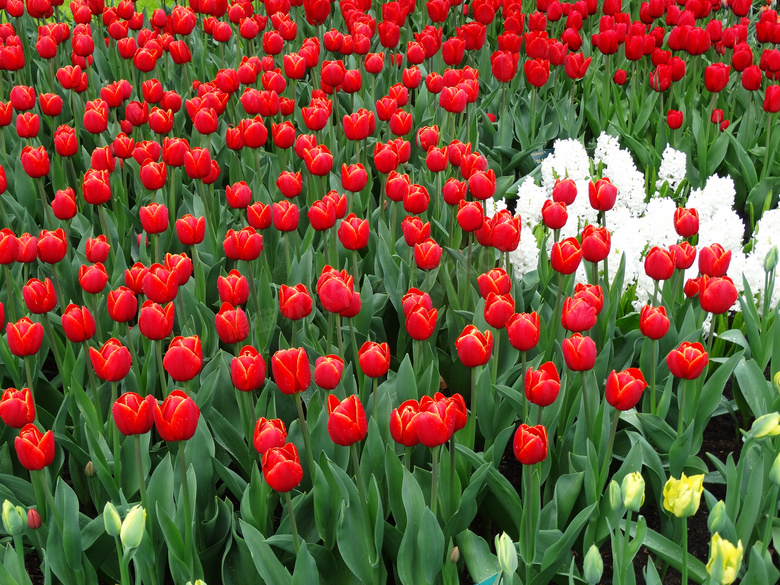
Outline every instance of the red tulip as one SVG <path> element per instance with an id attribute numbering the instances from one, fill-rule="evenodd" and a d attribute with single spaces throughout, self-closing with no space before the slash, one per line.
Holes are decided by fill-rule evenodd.
<path id="1" fill-rule="evenodd" d="M 389 427 L 391 436 L 394 441 L 407 447 L 411 447 L 417 445 L 420 441 L 414 427 L 414 420 L 419 412 L 419 403 L 415 400 L 408 400 L 395 409 L 391 413 Z"/>
<path id="2" fill-rule="evenodd" d="M 504 269 L 500 268 L 495 268 L 479 276 L 477 280 L 481 296 L 486 299 L 490 293 L 494 293 L 498 295 L 505 295 L 510 293 L 511 287 L 511 282 L 508 275 Z"/>
<path id="3" fill-rule="evenodd" d="M 354 290 L 353 279 L 346 271 L 339 271 L 329 266 L 325 266 L 317 283 L 317 293 L 324 309 L 329 312 L 334 313 L 340 313 L 348 309 L 352 303 L 352 298 Z"/>
<path id="4" fill-rule="evenodd" d="M 550 257 L 552 268 L 556 271 L 563 274 L 570 274 L 575 272 L 581 261 L 583 256 L 582 250 L 576 238 L 571 237 L 558 242 L 553 245 Z"/>
<path id="5" fill-rule="evenodd" d="M 254 391 L 261 388 L 265 380 L 266 374 L 266 364 L 264 359 L 254 347 L 247 345 L 242 348 L 238 356 L 234 357 L 231 363 L 231 379 L 235 387 L 239 390 L 246 392 Z"/>
<path id="6" fill-rule="evenodd" d="M 235 269 L 230 271 L 227 277 L 219 276 L 217 280 L 217 286 L 219 295 L 221 302 L 230 304 L 236 306 L 245 304 L 249 296 L 249 287 L 248 280 Z"/>
<path id="7" fill-rule="evenodd" d="M 673 253 L 656 246 L 651 249 L 646 256 L 644 265 L 646 274 L 654 280 L 666 280 L 672 277 L 675 267 L 675 263 Z"/>
<path id="8" fill-rule="evenodd" d="M 50 170 L 50 162 L 48 154 L 44 146 L 34 148 L 30 146 L 25 146 L 22 150 L 20 158 L 25 172 L 30 178 L 39 178 L 48 175 Z"/>
<path id="9" fill-rule="evenodd" d="M 530 427 L 525 424 L 521 424 L 514 435 L 513 444 L 513 451 L 518 461 L 524 465 L 533 465 L 546 459 L 548 451 L 548 444 L 547 431 L 545 427 L 541 425 Z"/>
<path id="10" fill-rule="evenodd" d="M 371 378 L 377 378 L 383 376 L 388 372 L 390 364 L 390 355 L 388 343 L 379 343 L 367 341 L 361 347 L 358 352 L 359 358 L 359 364 L 361 369 L 365 375 Z"/>
<path id="11" fill-rule="evenodd" d="M 336 388 L 340 382 L 342 376 L 344 364 L 343 359 L 335 355 L 321 356 L 315 361 L 314 376 L 314 380 L 316 385 L 325 390 L 332 390 Z"/>
<path id="12" fill-rule="evenodd" d="M 144 434 L 150 431 L 154 424 L 154 412 L 157 402 L 153 395 L 147 395 L 145 398 L 133 392 L 125 392 L 116 401 L 112 407 L 112 415 L 119 431 L 125 436 L 138 435 Z"/>
<path id="13" fill-rule="evenodd" d="M 612 371 L 607 378 L 605 392 L 605 397 L 608 403 L 618 410 L 623 411 L 629 410 L 635 407 L 641 397 L 643 390 L 648 386 L 641 371 L 636 368 L 629 368 L 620 372 Z"/>
<path id="14" fill-rule="evenodd" d="M 506 324 L 510 317 L 514 314 L 515 306 L 514 300 L 510 294 L 500 295 L 493 293 L 489 293 L 485 301 L 484 310 L 484 317 L 486 322 L 491 326 L 497 329 L 502 329 Z"/>
<path id="15" fill-rule="evenodd" d="M 272 216 L 274 228 L 279 231 L 286 232 L 297 230 L 299 219 L 299 208 L 294 204 L 287 200 L 278 202 L 274 203 L 272 207 Z"/>
<path id="16" fill-rule="evenodd" d="M 589 183 L 589 198 L 591 206 L 599 212 L 603 212 L 611 210 L 614 206 L 617 196 L 617 187 L 607 178 L 603 178 L 594 183 Z"/>
<path id="17" fill-rule="evenodd" d="M 566 204 L 563 202 L 555 202 L 551 200 L 545 200 L 542 209 L 542 218 L 545 225 L 548 229 L 558 230 L 564 227 L 568 219 L 568 214 L 566 208 Z"/>
<path id="18" fill-rule="evenodd" d="M 190 439 L 196 433 L 200 415 L 200 410 L 193 399 L 189 397 L 181 390 L 173 390 L 161 405 L 155 403 L 154 414 L 154 422 L 158 433 L 163 440 L 167 442 L 181 441 Z"/>
<path id="19" fill-rule="evenodd" d="M 514 348 L 520 351 L 527 351 L 534 348 L 538 343 L 540 336 L 540 321 L 538 313 L 533 312 L 529 313 L 516 313 L 509 318 L 505 325 L 508 335 L 510 343 Z"/>
<path id="20" fill-rule="evenodd" d="M 455 403 L 444 398 L 436 401 L 428 396 L 423 396 L 419 404 L 419 412 L 414 418 L 414 431 L 421 443 L 430 448 L 444 444 L 451 438 L 455 430 L 455 423 L 457 407 Z"/>
<path id="21" fill-rule="evenodd" d="M 570 337 L 563 340 L 562 349 L 564 360 L 568 368 L 573 371 L 588 371 L 594 367 L 596 358 L 596 346 L 591 337 L 583 336 L 579 333 L 576 333 Z"/>
<path id="22" fill-rule="evenodd" d="M 606 227 L 600 227 L 594 224 L 588 224 L 583 230 L 581 237 L 582 242 L 581 247 L 584 259 L 590 262 L 595 263 L 603 261 L 609 254 L 611 247 L 611 237 L 609 232 Z"/>
<path id="23" fill-rule="evenodd" d="M 568 297 L 564 301 L 561 316 L 561 323 L 565 329 L 574 332 L 580 332 L 588 330 L 594 327 L 597 321 L 598 313 L 595 307 L 585 299 Z"/>
<path id="24" fill-rule="evenodd" d="M 699 272 L 703 275 L 710 277 L 722 277 L 726 275 L 731 259 L 731 252 L 724 249 L 722 245 L 716 243 L 711 246 L 701 248 L 698 255 L 699 267 Z"/>
<path id="25" fill-rule="evenodd" d="M 699 228 L 699 216 L 697 210 L 692 208 L 684 208 L 680 207 L 675 210 L 674 219 L 675 230 L 681 237 L 688 238 L 698 234 Z"/>
<path id="26" fill-rule="evenodd" d="M 472 325 L 468 325 L 464 329 L 462 333 L 455 342 L 455 345 L 459 358 L 465 367 L 475 367 L 487 364 L 491 356 L 493 345 L 493 338 L 492 334 L 488 329 L 484 334 L 477 330 L 476 326 Z"/>
<path id="27" fill-rule="evenodd" d="M 88 238 L 85 247 L 85 254 L 88 262 L 95 263 L 105 263 L 108 258 L 110 250 L 110 245 L 108 244 L 105 236 L 101 234 L 95 238 Z"/>
<path id="28" fill-rule="evenodd" d="M 146 300 L 143 304 L 139 315 L 138 324 L 141 334 L 151 340 L 161 340 L 171 335 L 173 327 L 174 317 L 174 304 L 171 302 L 164 306 L 157 304 L 150 300 Z"/>
<path id="29" fill-rule="evenodd" d="M 22 289 L 23 299 L 28 309 L 31 313 L 38 314 L 43 314 L 53 310 L 57 303 L 55 290 L 51 280 L 47 278 L 42 282 L 32 277 Z"/>
<path id="30" fill-rule="evenodd" d="M 205 236 L 205 217 L 196 218 L 189 214 L 176 221 L 176 231 L 180 242 L 184 245 L 194 245 L 202 242 Z"/>
<path id="31" fill-rule="evenodd" d="M 284 447 L 287 436 L 287 432 L 284 423 L 281 419 L 267 419 L 262 417 L 256 421 L 253 437 L 253 443 L 255 450 L 263 456 L 268 449 Z"/>
<path id="32" fill-rule="evenodd" d="M 300 484 L 303 476 L 303 471 L 300 462 L 297 450 L 294 444 L 288 443 L 282 447 L 269 449 L 263 454 L 262 461 L 263 476 L 271 488 L 278 492 L 283 493 L 289 492 Z"/>
<path id="33" fill-rule="evenodd" d="M 552 404 L 557 398 L 560 388 L 560 378 L 557 370 L 553 362 L 544 362 L 537 371 L 529 367 L 526 373 L 524 385 L 527 399 L 532 403 L 542 407 Z"/>
<path id="34" fill-rule="evenodd" d="M 575 182 L 571 179 L 566 178 L 564 179 L 557 179 L 552 192 L 553 201 L 558 202 L 563 202 L 568 206 L 573 204 L 577 195 L 577 187 Z"/>
<path id="35" fill-rule="evenodd" d="M 11 352 L 18 357 L 22 357 L 34 355 L 38 352 L 42 343 L 44 331 L 43 326 L 39 323 L 33 323 L 28 317 L 24 317 L 15 323 L 11 322 L 7 323 L 6 328 L 6 333 L 8 345 Z"/>
<path id="36" fill-rule="evenodd" d="M 674 257 L 676 269 L 686 270 L 692 266 L 697 256 L 697 248 L 684 240 L 681 244 L 672 244 L 670 247 L 670 251 Z"/>
<path id="37" fill-rule="evenodd" d="M 279 293 L 279 300 L 280 312 L 285 318 L 293 320 L 299 320 L 309 315 L 312 310 L 312 299 L 307 288 L 304 284 L 299 284 L 293 287 L 282 284 Z"/>
<path id="38" fill-rule="evenodd" d="M 737 300 L 738 296 L 738 292 L 732 280 L 728 276 L 718 277 L 712 277 L 702 276 L 699 291 L 699 301 L 703 310 L 714 314 L 722 314 L 727 312 L 734 304 Z"/>
<path id="39" fill-rule="evenodd" d="M 336 395 L 329 395 L 327 403 L 329 415 L 327 428 L 332 441 L 338 445 L 349 446 L 365 438 L 368 426 L 365 412 L 362 404 L 357 396 L 353 395 L 340 402 Z"/>
<path id="40" fill-rule="evenodd" d="M 80 266 L 78 273 L 79 284 L 85 292 L 92 294 L 99 294 L 105 287 L 108 280 L 108 274 L 103 263 L 97 263 L 90 266 L 84 265 Z"/>
<path id="41" fill-rule="evenodd" d="M 81 343 L 93 337 L 96 332 L 96 326 L 95 321 L 90 311 L 85 307 L 80 307 L 74 304 L 69 304 L 62 316 L 62 327 L 67 339 L 73 343 Z"/>
<path id="42" fill-rule="evenodd" d="M 282 393 L 289 395 L 293 395 L 305 391 L 310 386 L 311 380 L 311 369 L 306 352 L 304 348 L 292 348 L 284 350 L 279 350 L 272 356 L 271 364 L 274 381 Z"/>
<path id="43" fill-rule="evenodd" d="M 203 356 L 200 339 L 196 334 L 196 336 L 186 337 L 178 336 L 173 338 L 165 355 L 163 361 L 163 366 L 174 381 L 188 381 L 193 379 L 200 373 L 203 362 Z"/>
<path id="44" fill-rule="evenodd" d="M 29 423 L 21 429 L 18 437 L 15 438 L 14 443 L 15 448 L 19 461 L 24 468 L 33 471 L 40 470 L 49 465 L 54 461 L 55 452 L 54 433 L 50 430 L 42 434 L 34 424 Z"/>
<path id="45" fill-rule="evenodd" d="M 90 347 L 89 352 L 90 361 L 96 374 L 100 379 L 111 382 L 116 382 L 122 380 L 130 370 L 132 361 L 129 350 L 116 339 L 112 338 L 103 344 L 100 350 Z"/>
<path id="46" fill-rule="evenodd" d="M 0 399 L 0 418 L 7 426 L 18 429 L 35 420 L 36 413 L 34 400 L 29 388 L 22 388 L 20 391 L 15 388 L 9 388 L 2 392 Z"/>
<path id="47" fill-rule="evenodd" d="M 113 321 L 120 323 L 129 321 L 136 316 L 138 309 L 138 302 L 134 292 L 128 288 L 124 287 L 120 287 L 115 290 L 109 291 L 107 301 L 107 307 L 109 315 Z"/>
<path id="48" fill-rule="evenodd" d="M 368 219 L 360 219 L 353 213 L 347 216 L 341 223 L 338 230 L 338 237 L 343 246 L 348 250 L 358 250 L 364 248 L 368 244 L 369 234 L 370 232 Z"/>
<path id="49" fill-rule="evenodd" d="M 667 356 L 666 361 L 670 371 L 676 378 L 686 379 L 690 380 L 698 378 L 702 373 L 707 365 L 709 360 L 708 355 L 701 343 L 695 342 L 683 342 L 679 347 L 671 351 Z"/>
<path id="50" fill-rule="evenodd" d="M 421 304 L 417 304 L 404 313 L 406 317 L 405 326 L 407 332 L 412 339 L 419 340 L 424 340 L 429 338 L 433 333 L 436 327 L 438 312 L 436 309 L 429 309 Z"/>
<path id="51" fill-rule="evenodd" d="M 239 307 L 235 307 L 228 303 L 222 303 L 220 309 L 215 318 L 215 325 L 218 336 L 223 343 L 230 344 L 234 344 L 245 340 L 249 334 L 249 321 L 244 311 Z"/>
<path id="52" fill-rule="evenodd" d="M 661 339 L 667 332 L 671 321 L 668 319 L 665 307 L 653 307 L 649 305 L 644 305 L 640 313 L 640 330 L 643 335 L 653 340 Z"/>
<path id="53" fill-rule="evenodd" d="M 431 237 L 422 242 L 414 244 L 414 255 L 416 266 L 422 270 L 432 270 L 438 266 L 442 255 L 442 249 Z"/>
<path id="54" fill-rule="evenodd" d="M 238 231 L 228 229 L 223 244 L 223 248 L 229 259 L 236 260 L 252 261 L 258 258 L 263 248 L 263 240 L 262 235 L 258 234 L 253 227 L 246 227 Z"/>

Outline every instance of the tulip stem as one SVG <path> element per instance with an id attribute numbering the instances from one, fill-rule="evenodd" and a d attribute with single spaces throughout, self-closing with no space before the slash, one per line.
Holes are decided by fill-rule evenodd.
<path id="1" fill-rule="evenodd" d="M 449 441 L 450 461 L 450 467 L 449 478 L 451 499 L 451 508 L 455 508 L 456 506 L 457 491 L 454 482 L 456 463 L 456 444 L 455 433 L 453 433 Z"/>
<path id="2" fill-rule="evenodd" d="M 626 553 L 630 545 L 630 529 L 632 518 L 632 509 L 627 510 L 624 533 L 624 542 L 623 549 L 620 556 L 620 569 L 622 582 L 626 581 L 625 577 L 628 563 L 627 564 Z"/>
<path id="3" fill-rule="evenodd" d="M 353 265 L 354 279 L 354 283 L 357 288 L 359 288 L 359 274 L 358 259 L 358 255 L 357 250 L 352 249 L 352 253 Z"/>
<path id="4" fill-rule="evenodd" d="M 764 535 L 762 540 L 764 551 L 768 551 L 769 546 L 771 542 L 771 530 L 777 509 L 778 491 L 778 487 L 775 483 L 771 489 L 768 501 L 770 505 L 766 525 L 764 531 Z"/>
<path id="5" fill-rule="evenodd" d="M 294 511 L 291 497 L 289 491 L 285 493 L 288 510 L 288 514 L 290 521 L 291 531 L 295 549 L 296 555 L 297 556 L 299 552 L 300 548 L 299 536 L 298 534 L 297 527 L 294 515 Z"/>
<path id="6" fill-rule="evenodd" d="M 21 534 L 13 534 L 13 542 L 17 560 L 17 566 L 22 583 L 26 585 L 31 582 L 26 570 L 25 565 L 24 549 L 23 544 L 23 539 Z"/>
<path id="7" fill-rule="evenodd" d="M 650 384 L 651 414 L 656 414 L 656 378 L 658 342 L 657 340 L 651 340 L 651 361 Z"/>
<path id="8" fill-rule="evenodd" d="M 375 421 L 378 421 L 378 415 L 377 417 L 378 409 L 378 400 L 377 383 L 377 379 L 375 376 L 372 380 L 372 386 L 373 408 L 373 417 Z"/>
<path id="9" fill-rule="evenodd" d="M 325 354 L 330 353 L 331 349 L 331 333 L 333 329 L 333 313 L 328 312 L 328 325 L 326 333 L 326 341 Z M 342 357 L 344 356 L 339 356 Z"/>
<path id="10" fill-rule="evenodd" d="M 14 297 L 11 290 L 11 283 L 15 282 L 12 278 L 9 266 L 7 263 L 3 267 L 5 273 L 5 277 L 7 297 L 8 307 L 9 311 L 8 312 L 10 317 L 12 321 L 16 321 L 16 313 L 15 306 Z"/>
<path id="11" fill-rule="evenodd" d="M 245 393 L 237 389 L 235 389 L 237 401 L 247 442 L 249 443 L 250 452 L 251 454 L 253 443 L 252 420 L 246 399 L 244 395 Z"/>
<path id="12" fill-rule="evenodd" d="M 587 371 L 580 371 L 581 383 L 581 390 L 584 406 L 586 429 L 586 436 L 589 440 L 591 434 L 592 424 L 592 415 L 586 389 L 587 389 L 587 384 L 586 380 L 587 376 Z"/>
<path id="13" fill-rule="evenodd" d="M 134 345 L 131 338 L 131 334 L 129 322 L 125 322 L 126 328 L 126 343 L 128 348 L 131 355 L 132 366 L 136 377 L 139 389 L 145 394 L 145 389 L 142 385 L 141 375 L 140 375 L 138 359 L 135 350 Z"/>
<path id="14" fill-rule="evenodd" d="M 492 374 L 491 381 L 493 386 L 495 386 L 497 379 L 498 370 L 499 350 L 500 340 L 501 334 L 501 330 L 497 330 L 494 339 L 493 353 Z"/>
<path id="15" fill-rule="evenodd" d="M 45 475 L 45 469 L 42 469 L 32 472 L 32 474 L 40 484 L 48 505 L 51 509 L 54 518 L 61 533 L 63 533 L 63 523 L 54 501 L 48 480 Z"/>
<path id="16" fill-rule="evenodd" d="M 165 396 L 167 388 L 167 382 L 165 377 L 165 373 L 162 354 L 163 353 L 162 340 L 158 340 L 152 343 L 156 346 L 156 357 L 159 377 L 161 385 L 161 396 Z"/>
<path id="17" fill-rule="evenodd" d="M 554 321 L 551 329 L 553 336 L 548 345 L 546 360 L 551 358 L 556 339 L 561 326 L 561 313 L 562 309 L 561 305 L 564 282 L 565 277 L 563 273 L 559 273 L 558 283 L 558 287 L 556 295 L 555 312 L 554 310 L 553 317 Z"/>
<path id="18" fill-rule="evenodd" d="M 404 452 L 404 463 L 408 471 L 411 472 L 413 471 L 412 459 L 412 455 L 413 447 L 407 446 Z"/>
<path id="19" fill-rule="evenodd" d="M 116 420 L 114 418 L 114 424 L 110 427 L 113 440 L 114 468 L 114 478 L 117 484 L 117 486 L 121 488 L 120 449 L 120 442 L 119 438 L 120 432 L 116 424 Z M 111 382 L 111 404 L 113 405 L 117 400 L 117 382 Z"/>
<path id="20" fill-rule="evenodd" d="M 761 175 L 762 180 L 768 175 L 770 158 L 770 151 L 771 145 L 770 138 L 770 134 L 773 123 L 773 115 L 770 113 L 768 116 L 768 123 L 766 127 L 766 142 L 764 164 Z"/>
<path id="21" fill-rule="evenodd" d="M 117 557 L 120 570 L 120 585 L 130 585 L 131 583 L 127 563 L 125 563 L 122 552 L 123 547 L 119 536 L 114 537 L 115 542 L 115 546 L 117 553 Z"/>
<path id="22" fill-rule="evenodd" d="M 53 213 L 51 207 L 48 202 L 46 197 L 43 185 L 43 178 L 36 181 L 43 209 L 42 213 L 44 218 L 48 219 L 49 227 L 53 227 L 54 223 Z"/>
<path id="23" fill-rule="evenodd" d="M 688 540 L 687 521 L 687 517 L 682 517 L 682 551 L 683 555 L 682 562 L 682 577 L 681 581 L 682 585 L 687 585 L 688 581 Z"/>
<path id="24" fill-rule="evenodd" d="M 359 348 L 357 342 L 354 323 L 354 318 L 348 318 L 350 329 L 351 340 L 352 346 L 353 359 L 355 364 L 355 369 L 359 363 Z"/>
<path id="25" fill-rule="evenodd" d="M 139 487 L 139 491 L 143 508 L 148 511 L 147 490 L 146 492 L 145 477 L 143 467 L 142 454 L 141 449 L 140 434 L 134 435 L 134 440 L 136 464 Z M 147 514 L 147 528 L 151 528 L 151 522 L 150 524 L 151 515 Z"/>
<path id="26" fill-rule="evenodd" d="M 31 360 L 31 356 L 26 356 L 23 358 L 27 380 L 30 391 L 34 397 L 35 396 L 34 381 L 31 370 L 30 362 Z M 37 408 L 36 410 L 36 420 L 37 418 Z"/>
<path id="27" fill-rule="evenodd" d="M 192 527 L 192 509 L 190 499 L 190 493 L 187 474 L 187 469 L 185 453 L 185 441 L 182 440 L 178 442 L 180 472 L 181 476 L 182 496 L 184 507 L 185 539 L 184 545 L 187 552 L 187 562 L 189 573 L 194 582 L 195 578 L 195 574 L 192 548 L 193 544 Z"/>
<path id="28" fill-rule="evenodd" d="M 467 309 L 468 305 L 470 288 L 470 279 L 472 259 L 472 248 L 471 244 L 472 232 L 469 232 L 467 236 L 466 248 L 467 250 L 466 275 L 465 281 L 463 284 L 465 292 L 463 305 L 462 306 L 463 309 Z"/>
<path id="29" fill-rule="evenodd" d="M 529 401 L 524 389 L 525 389 L 525 384 L 527 372 L 527 352 L 522 350 L 521 355 L 522 366 L 521 373 L 522 380 L 521 384 L 521 388 L 523 388 L 523 394 L 524 398 L 523 405 L 523 421 L 527 421 L 528 417 Z"/>
<path id="30" fill-rule="evenodd" d="M 58 370 L 62 377 L 63 389 L 66 390 L 69 388 L 69 384 L 66 384 L 66 378 L 64 375 L 65 371 L 62 365 L 61 358 L 56 343 L 56 339 L 47 313 L 43 313 L 43 324 L 46 335 L 51 346 L 52 353 L 53 353 Z"/>
<path id="31" fill-rule="evenodd" d="M 101 429 L 104 423 L 102 413 L 98 392 L 98 384 L 93 369 L 90 362 L 89 353 L 89 344 L 85 339 L 82 343 L 85 355 L 85 367 L 88 372 L 90 386 L 94 403 L 98 416 Z"/>
<path id="32" fill-rule="evenodd" d="M 303 410 L 303 406 L 300 393 L 296 393 L 294 396 L 298 413 L 304 444 L 310 475 L 313 481 L 314 475 L 314 466 L 313 455 L 311 447 L 310 438 Z"/>
<path id="33" fill-rule="evenodd" d="M 336 313 L 336 330 L 339 353 L 339 355 L 343 360 L 344 355 L 342 331 L 341 330 L 342 325 L 341 320 L 341 315 Z M 358 363 L 356 359 L 354 366 L 357 372 Z"/>
<path id="34" fill-rule="evenodd" d="M 477 373 L 481 366 L 477 366 L 471 369 L 471 396 L 470 405 L 475 425 L 477 421 L 477 406 L 476 385 Z"/>
<path id="35" fill-rule="evenodd" d="M 441 446 L 437 446 L 432 449 L 432 471 L 431 494 L 431 510 L 435 517 L 437 512 L 438 492 L 439 468 L 439 461 L 438 461 L 440 454 Z"/>
<path id="36" fill-rule="evenodd" d="M 607 477 L 609 471 L 617 428 L 620 416 L 620 413 L 616 408 L 611 425 L 609 439 L 603 461 L 603 465 L 600 476 L 600 489 L 602 489 L 606 483 Z"/>
<path id="37" fill-rule="evenodd" d="M 285 238 L 285 253 L 287 273 L 286 276 L 286 280 L 290 283 L 291 264 L 290 249 L 290 238 L 293 236 L 288 232 Z"/>

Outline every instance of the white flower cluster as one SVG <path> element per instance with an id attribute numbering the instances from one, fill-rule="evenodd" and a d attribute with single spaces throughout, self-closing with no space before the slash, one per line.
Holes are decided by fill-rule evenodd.
<path id="1" fill-rule="evenodd" d="M 674 193 L 686 177 L 686 157 L 685 153 L 674 149 L 668 144 L 662 155 L 662 160 L 659 168 L 656 186 L 659 190 L 664 183 L 668 183 L 669 189 Z"/>
<path id="2" fill-rule="evenodd" d="M 667 248 L 680 241 L 674 227 L 674 214 L 677 204 L 671 197 L 661 197 L 658 192 L 646 202 L 645 175 L 639 172 L 629 151 L 621 149 L 617 138 L 602 133 L 598 139 L 592 162 L 581 142 L 572 139 L 555 141 L 553 152 L 541 162 L 541 185 L 537 185 L 531 177 L 527 177 L 518 187 L 516 212 L 522 216 L 523 234 L 519 248 L 509 255 L 518 277 L 537 267 L 539 253 L 537 241 L 532 235 L 542 219 L 541 210 L 545 200 L 549 199 L 557 178 L 570 178 L 576 182 L 578 195 L 574 203 L 566 208 L 570 218 L 561 232 L 562 238 L 578 235 L 586 224 L 598 222 L 598 214 L 589 204 L 588 185 L 592 178 L 591 171 L 601 165 L 603 177 L 607 177 L 619 188 L 615 207 L 606 214 L 606 224 L 611 232 L 611 250 L 608 260 L 611 277 L 625 255 L 624 290 L 636 283 L 635 308 L 645 304 L 652 293 L 655 284 L 644 272 L 644 256 L 652 246 Z M 740 292 L 744 292 L 743 275 L 754 293 L 761 298 L 764 286 L 764 259 L 773 246 L 780 248 L 780 210 L 768 211 L 758 224 L 752 251 L 746 255 L 743 250 L 744 222 L 733 209 L 736 195 L 732 178 L 715 175 L 709 178 L 704 188 L 691 191 L 686 207 L 697 209 L 700 222 L 698 248 L 718 243 L 733 253 L 728 273 Z M 668 146 L 664 151 L 655 188 L 660 189 L 666 182 L 672 194 L 686 177 L 686 154 Z M 685 274 L 685 278 L 694 278 L 699 275 L 697 261 Z M 579 283 L 587 279 L 582 265 L 575 276 Z M 772 303 L 780 302 L 780 283 L 774 289 Z M 547 243 L 548 254 L 554 242 L 549 237 Z"/>

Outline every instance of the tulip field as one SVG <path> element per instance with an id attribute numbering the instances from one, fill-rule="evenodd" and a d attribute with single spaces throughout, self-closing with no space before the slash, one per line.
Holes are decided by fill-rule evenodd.
<path id="1" fill-rule="evenodd" d="M 648 584 L 766 585 L 780 581 L 780 285 L 776 284 L 780 237 L 780 8 L 774 0 L 100 0 L 0 0 L 0 585 L 265 585 Z"/>

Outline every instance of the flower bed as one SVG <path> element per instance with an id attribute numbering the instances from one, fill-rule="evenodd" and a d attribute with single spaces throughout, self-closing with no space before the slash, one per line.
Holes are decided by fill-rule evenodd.
<path id="1" fill-rule="evenodd" d="M 642 3 L 490 0 L 409 2 L 196 0 L 147 10 L 130 2 L 74 1 L 0 0 L 0 330 L 2 554 L 0 582 L 188 584 L 397 583 L 669 583 L 777 582 L 780 403 L 780 287 L 775 286 L 780 228 L 777 113 L 780 109 L 780 20 L 771 3 L 650 0 Z M 716 450 L 711 438 L 726 429 L 736 434 Z"/>

